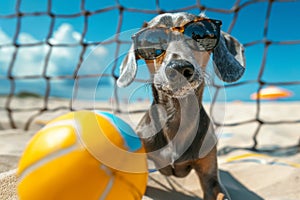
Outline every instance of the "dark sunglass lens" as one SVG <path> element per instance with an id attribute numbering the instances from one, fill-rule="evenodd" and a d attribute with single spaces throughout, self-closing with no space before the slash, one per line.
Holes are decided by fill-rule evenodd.
<path id="1" fill-rule="evenodd" d="M 150 29 L 143 32 L 139 35 L 138 34 L 137 43 L 137 51 L 139 55 L 145 59 L 154 59 L 164 53 L 167 47 L 169 37 L 165 30 L 166 29 Z"/>
<path id="2" fill-rule="evenodd" d="M 219 27 L 212 23 L 207 21 L 201 21 L 197 22 L 188 24 L 185 28 L 184 34 L 187 38 L 186 40 L 191 46 L 196 48 L 199 50 L 212 50 L 216 45 L 218 41 L 219 35 Z"/>

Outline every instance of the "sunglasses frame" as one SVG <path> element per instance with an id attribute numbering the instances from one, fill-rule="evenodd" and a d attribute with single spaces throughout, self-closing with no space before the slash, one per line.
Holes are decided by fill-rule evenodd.
<path id="1" fill-rule="evenodd" d="M 200 17 L 188 22 L 182 26 L 174 27 L 166 28 L 168 27 L 149 27 L 142 30 L 136 33 L 131 37 L 133 41 L 136 57 L 140 59 L 151 60 L 153 60 L 163 55 L 164 53 L 164 52 L 159 55 L 152 58 L 144 58 L 138 51 L 138 47 L 137 49 L 138 43 L 138 39 L 141 34 L 152 29 L 163 29 L 166 34 L 169 35 L 171 31 L 172 32 L 176 31 L 181 33 L 184 34 L 186 28 L 191 24 L 198 22 L 205 21 L 211 23 L 212 23 L 216 26 L 216 30 L 220 33 L 222 22 L 221 20 L 205 18 L 204 17 Z M 219 40 L 219 36 L 215 45 L 212 49 L 208 49 L 211 50 L 217 46 Z"/>

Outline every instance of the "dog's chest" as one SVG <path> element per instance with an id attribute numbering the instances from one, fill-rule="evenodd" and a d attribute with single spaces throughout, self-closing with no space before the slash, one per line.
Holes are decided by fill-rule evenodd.
<path id="1" fill-rule="evenodd" d="M 203 109 L 199 107 L 199 104 L 188 105 L 187 102 L 182 101 L 179 111 L 176 106 L 172 107 L 165 107 L 161 105 L 156 105 L 151 108 L 145 116 L 138 127 L 137 132 L 143 139 L 146 149 L 152 160 L 156 163 L 162 162 L 171 164 L 188 160 L 194 159 L 198 157 L 201 141 L 205 135 L 209 121 L 208 117 Z"/>

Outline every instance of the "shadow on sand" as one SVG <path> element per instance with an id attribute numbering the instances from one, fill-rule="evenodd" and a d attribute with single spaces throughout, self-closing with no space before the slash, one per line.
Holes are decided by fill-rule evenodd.
<path id="1" fill-rule="evenodd" d="M 178 185 L 180 187 L 181 183 L 180 179 L 168 179 L 168 186 L 162 184 L 159 178 L 154 178 L 150 177 L 151 181 L 153 181 L 157 184 L 154 186 L 148 186 L 146 192 L 145 196 L 155 200 L 164 200 L 168 199 L 177 200 L 203 200 L 195 192 L 187 191 L 184 189 L 178 189 Z M 232 200 L 262 200 L 264 199 L 248 189 L 243 185 L 229 173 L 221 170 L 220 175 L 222 182 L 225 186 L 230 195 Z M 199 184 L 198 182 L 195 184 Z"/>

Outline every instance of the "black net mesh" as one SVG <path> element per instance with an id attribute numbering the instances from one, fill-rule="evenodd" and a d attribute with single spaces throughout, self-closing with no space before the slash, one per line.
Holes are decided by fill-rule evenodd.
<path id="1" fill-rule="evenodd" d="M 71 97 L 68 105 L 61 105 L 57 107 L 50 106 L 52 100 L 50 95 L 53 95 L 53 84 L 59 84 L 60 81 L 69 80 L 93 78 L 99 76 L 104 76 L 111 77 L 115 82 L 118 78 L 119 64 L 118 58 L 121 46 L 130 43 L 130 38 L 120 38 L 118 33 L 122 31 L 122 25 L 126 19 L 126 15 L 135 14 L 138 18 L 140 14 L 151 15 L 155 15 L 167 12 L 175 12 L 184 11 L 188 12 L 192 10 L 204 11 L 219 14 L 221 20 L 223 15 L 230 15 L 231 17 L 227 32 L 231 33 L 237 23 L 241 11 L 247 12 L 248 7 L 254 4 L 265 3 L 267 7 L 265 18 L 260 19 L 264 24 L 263 34 L 261 39 L 248 42 L 244 44 L 246 49 L 252 46 L 259 45 L 263 45 L 263 54 L 258 56 L 261 61 L 256 79 L 240 81 L 236 83 L 227 85 L 216 86 L 217 90 L 224 88 L 230 88 L 254 84 L 258 85 L 257 92 L 267 85 L 285 86 L 296 85 L 300 85 L 300 79 L 295 81 L 274 82 L 263 79 L 267 59 L 273 59 L 267 56 L 270 46 L 290 46 L 300 44 L 300 39 L 291 41 L 289 40 L 275 41 L 268 38 L 270 18 L 272 11 L 272 6 L 275 4 L 283 5 L 292 2 L 285 0 L 256 0 L 242 1 L 238 0 L 229 8 L 216 8 L 205 4 L 198 0 L 192 5 L 172 10 L 163 10 L 160 0 L 153 0 L 153 9 L 146 9 L 134 8 L 122 3 L 117 0 L 109 5 L 97 6 L 93 9 L 86 8 L 87 1 L 81 0 L 80 11 L 69 14 L 60 14 L 53 10 L 53 0 L 47 0 L 46 11 L 40 12 L 22 12 L 22 6 L 23 0 L 17 0 L 15 4 L 15 11 L 11 14 L 0 14 L 1 21 L 9 20 L 15 24 L 15 28 L 11 43 L 0 43 L 0 53 L 9 48 L 13 50 L 9 58 L 9 63 L 4 74 L 0 74 L 0 81 L 7 82 L 8 87 L 4 97 L 4 102 L 0 104 L 0 110 L 8 119 L 11 128 L 20 128 L 29 129 L 31 124 L 35 118 L 46 112 L 54 112 L 58 110 L 75 110 Z M 99 74 L 95 73 L 82 75 L 78 74 L 88 48 L 96 46 L 97 44 L 115 45 L 115 52 L 109 52 L 115 56 L 114 62 L 109 73 L 105 74 Z M 20 81 L 33 81 L 35 80 L 41 81 L 44 88 L 44 92 L 40 106 L 30 108 L 14 107 L 13 102 L 17 94 L 16 88 Z M 41 46 L 45 46 L 46 50 L 43 60 L 40 65 L 41 69 L 41 73 L 37 75 L 16 74 L 16 61 L 20 51 L 24 51 L 35 48 Z M 74 62 L 72 70 L 66 75 L 50 75 L 46 72 L 51 68 L 50 61 L 54 48 L 78 48 L 77 57 L 73 58 Z M 80 17 L 83 21 L 78 42 L 53 42 L 51 39 L 55 33 L 56 22 L 62 20 L 72 20 Z M 31 24 L 25 23 L 28 17 L 33 18 L 41 17 L 48 21 L 49 26 L 44 40 L 33 42 L 23 42 L 19 39 L 22 29 Z M 104 20 L 108 12 L 116 14 L 115 19 L 105 19 L 116 25 L 115 32 L 115 36 L 107 40 L 101 39 L 97 40 L 93 39 L 86 40 L 88 30 L 92 28 L 91 24 L 97 25 L 102 31 L 101 20 L 92 20 L 93 16 L 103 16 Z M 261 107 L 261 99 L 256 99 L 256 115 L 254 119 L 232 123 L 225 123 L 224 126 L 238 126 L 250 123 L 257 122 L 258 126 L 253 134 L 254 150 L 257 145 L 257 137 L 264 125 L 283 124 L 288 124 L 292 126 L 300 122 L 300 119 L 288 120 L 281 120 L 269 122 L 261 119 L 260 115 Z M 28 115 L 26 120 L 27 122 L 24 127 L 18 127 L 15 121 L 17 113 L 32 111 L 32 115 Z M 115 95 L 112 96 L 115 106 L 115 112 L 123 112 L 119 104 L 118 89 L 114 83 Z M 78 85 L 75 83 L 73 92 L 76 94 Z M 130 112 L 144 112 L 144 110 L 133 110 Z M 107 110 L 107 107 L 98 107 L 97 109 Z M 87 105 L 86 109 L 92 109 Z M 135 24 L 136 27 L 142 24 Z"/>

